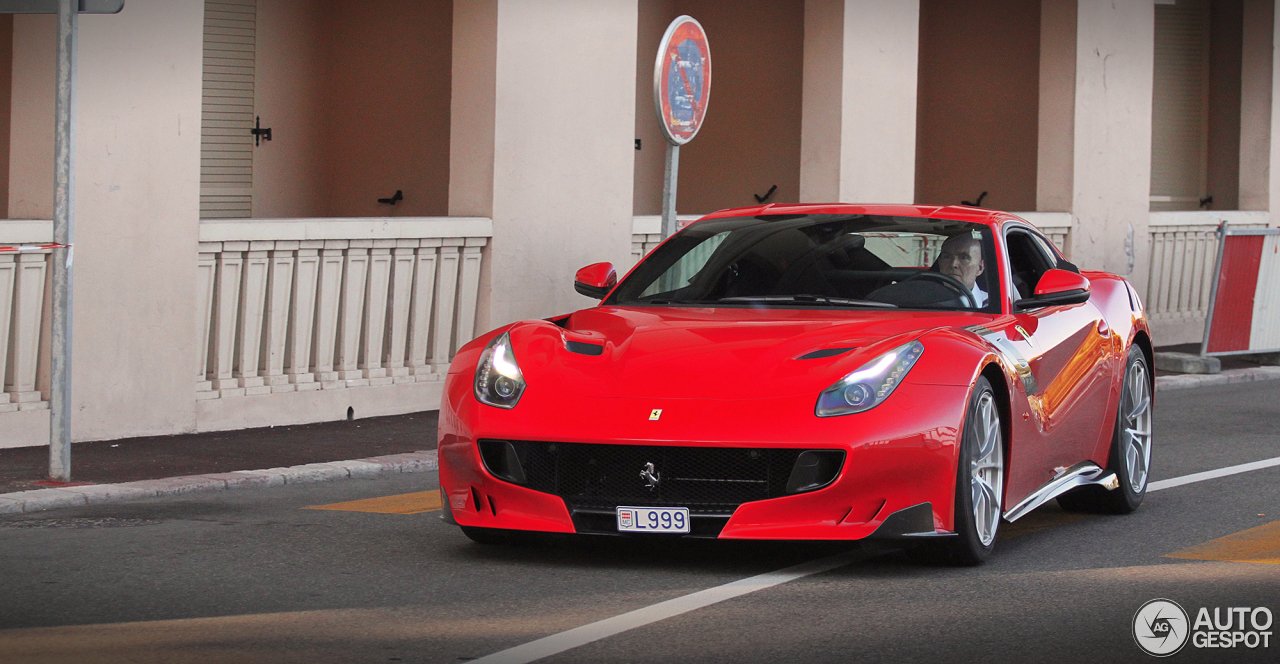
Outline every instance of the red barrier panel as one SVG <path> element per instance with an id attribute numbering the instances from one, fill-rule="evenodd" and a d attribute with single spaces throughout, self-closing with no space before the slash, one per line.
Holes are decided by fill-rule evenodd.
<path id="1" fill-rule="evenodd" d="M 1280 229 L 1229 230 L 1225 226 L 1219 230 L 1220 243 L 1216 277 L 1211 298 L 1202 349 L 1202 355 L 1220 355 L 1271 352 L 1280 349 L 1280 309 L 1272 301 L 1280 290 L 1280 284 L 1274 283 L 1276 275 L 1280 273 Z"/>

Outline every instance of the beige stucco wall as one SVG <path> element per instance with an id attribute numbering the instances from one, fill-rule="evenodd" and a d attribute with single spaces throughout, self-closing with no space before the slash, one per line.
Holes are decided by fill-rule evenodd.
<path id="1" fill-rule="evenodd" d="M 364 0 L 326 6 L 329 69 L 324 107 L 328 115 L 327 188 L 329 195 L 328 216 L 435 216 L 447 214 L 448 202 L 452 0 Z M 397 190 L 403 190 L 404 200 L 393 206 L 378 203 L 376 199 L 390 197 Z"/>
<path id="2" fill-rule="evenodd" d="M 255 218 L 310 217 L 436 216 L 448 214 L 452 0 L 369 0 L 331 5 L 302 0 L 260 0 L 258 6 L 256 69 L 256 111 L 273 131 L 273 140 L 255 149 Z M 376 200 L 391 197 L 396 190 L 404 191 L 404 200 L 391 207 Z"/>
<path id="3" fill-rule="evenodd" d="M 1239 176 L 1239 209 L 1244 210 L 1269 210 L 1269 166 L 1271 135 L 1272 77 L 1273 44 L 1272 35 L 1275 0 L 1245 0 L 1243 11 L 1241 74 L 1241 116 Z"/>
<path id="4" fill-rule="evenodd" d="M 681 214 L 699 214 L 725 208 L 757 204 L 752 194 L 764 195 L 773 184 L 779 186 L 768 202 L 798 202 L 804 30 L 804 1 L 800 0 L 748 3 L 732 0 L 640 0 L 636 77 L 636 137 L 642 138 L 642 149 L 635 154 L 636 169 L 634 210 L 636 214 L 660 214 L 666 143 L 656 118 L 653 97 L 654 59 L 662 36 L 672 19 L 685 13 L 700 21 L 707 33 L 712 52 L 713 84 L 706 122 L 695 139 L 681 148 L 677 206 Z"/>
<path id="5" fill-rule="evenodd" d="M 635 0 L 528 2 L 501 0 L 455 6 L 454 44 L 497 45 L 491 71 L 482 52 L 470 68 L 454 67 L 450 214 L 492 214 L 494 229 L 483 278 L 479 328 L 579 308 L 591 302 L 573 291 L 572 278 L 578 267 L 597 261 L 628 262 L 630 252 L 634 150 L 637 4 Z M 487 160 L 490 125 L 492 130 L 492 158 Z M 455 49 L 456 58 L 465 57 L 463 49 Z"/>
<path id="6" fill-rule="evenodd" d="M 654 63 L 657 46 L 670 22 L 678 15 L 675 0 L 638 0 L 635 109 L 635 137 L 641 140 L 642 149 L 634 151 L 633 212 L 637 215 L 660 215 L 663 189 L 666 140 L 656 116 L 653 89 Z M 713 97 L 720 91 L 713 82 Z M 679 206 L 680 211 L 688 210 L 687 206 Z M 711 41 L 713 48 L 719 42 Z"/>
<path id="7" fill-rule="evenodd" d="M 255 68 L 255 112 L 273 131 L 273 139 L 254 149 L 254 184 L 253 215 L 258 218 L 321 217 L 326 215 L 325 174 L 325 43 L 319 37 L 322 32 L 322 7 L 310 0 L 259 0 L 257 10 Z"/>
<path id="8" fill-rule="evenodd" d="M 1208 209 L 1223 210 L 1239 210 L 1242 64 L 1243 0 L 1219 0 L 1211 4 L 1210 21 L 1210 54 L 1208 91 L 1207 194 L 1214 198 Z"/>
<path id="9" fill-rule="evenodd" d="M 1148 2 L 1112 2 L 1108 0 L 1081 0 L 1078 6 L 1074 132 L 1074 186 L 1073 205 L 1076 227 L 1070 238 L 1072 260 L 1084 268 L 1106 270 L 1128 277 L 1142 293 L 1147 288 L 1148 240 L 1154 36 L 1154 6 Z"/>
<path id="10" fill-rule="evenodd" d="M 174 433 L 194 428 L 194 394 L 191 372 L 196 354 L 196 261 L 199 183 L 202 15 L 203 3 L 198 0 L 129 0 L 126 10 L 115 16 L 83 16 L 80 20 L 77 100 L 73 389 L 72 436 L 78 440 Z"/>
<path id="11" fill-rule="evenodd" d="M 1272 99 L 1270 110 L 1270 125 L 1273 129 L 1269 134 L 1269 164 L 1267 177 L 1268 191 L 1268 201 L 1280 203 L 1280 132 L 1273 128 L 1280 126 L 1280 105 L 1275 98 L 1280 91 L 1280 50 L 1273 46 L 1272 53 L 1271 81 Z M 1272 28 L 1272 45 L 1280 44 L 1280 20 L 1274 20 Z M 1272 214 L 1271 226 L 1280 226 L 1280 215 Z M 1273 5 L 1274 16 L 1280 17 L 1280 7 Z"/>
<path id="12" fill-rule="evenodd" d="M 1040 4 L 1023 0 L 973 0 L 962 3 L 921 0 L 915 191 L 915 202 L 957 204 L 964 200 L 974 201 L 985 190 L 984 207 L 1009 210 L 1034 210 L 1036 206 Z"/>
<path id="13" fill-rule="evenodd" d="M 801 164 L 800 169 L 800 202 L 820 202 L 839 201 L 841 164 L 844 12 L 844 0 L 805 0 L 805 41 L 803 55 Z"/>
<path id="14" fill-rule="evenodd" d="M 12 59 L 13 15 L 0 15 L 0 215 L 7 216 L 8 210 L 10 128 L 12 81 Z"/>
<path id="15" fill-rule="evenodd" d="M 845 202 L 911 202 L 915 196 L 916 118 L 920 9 L 918 0 L 807 0 L 805 27 L 824 25 L 827 29 L 806 31 L 804 83 L 805 98 L 803 112 L 801 170 L 802 199 L 807 201 L 834 200 Z M 838 116 L 829 111 L 835 89 L 839 89 Z M 830 191 L 832 171 L 839 173 L 835 191 Z M 832 144 L 839 146 L 837 163 L 833 163 Z M 832 58 L 839 57 L 840 67 L 830 67 Z M 826 66 L 809 68 L 810 63 Z"/>
<path id="16" fill-rule="evenodd" d="M 1077 0 L 1040 0 L 1040 27 L 1038 120 L 1036 204 L 1034 209 L 1043 212 L 1070 212 L 1073 200 L 1075 109 Z"/>
<path id="17" fill-rule="evenodd" d="M 13 22 L 11 115 L 10 120 L 10 156 L 8 217 L 16 219 L 51 219 L 53 207 L 53 182 L 54 90 L 56 17 L 48 15 L 14 15 Z"/>

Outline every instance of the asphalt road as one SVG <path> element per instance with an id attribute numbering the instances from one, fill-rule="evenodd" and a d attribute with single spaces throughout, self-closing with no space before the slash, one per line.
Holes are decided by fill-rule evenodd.
<path id="1" fill-rule="evenodd" d="M 1141 510 L 1129 516 L 1082 516 L 1047 506 L 1002 530 L 994 559 L 982 567 L 956 569 L 920 563 L 900 550 L 852 545 L 556 538 L 523 546 L 484 547 L 472 543 L 432 513 L 400 514 L 304 509 L 314 506 L 435 489 L 434 474 L 252 490 L 68 510 L 0 519 L 0 662 L 463 662 L 551 636 L 551 647 L 586 631 L 585 645 L 552 653 L 545 662 L 913 662 L 918 661 L 1153 662 L 1135 645 L 1131 630 L 1134 613 L 1148 600 L 1168 597 L 1195 616 L 1199 608 L 1265 607 L 1280 614 L 1280 466 L 1150 492 Z M 1155 481 L 1280 456 L 1280 381 L 1158 394 Z M 664 618 L 665 604 L 631 621 L 638 626 L 609 635 L 607 619 L 678 598 L 686 603 L 727 591 L 722 585 L 834 556 L 829 569 Z M 1169 661 L 1280 662 L 1280 645 L 1273 637 L 1269 648 L 1203 649 L 1189 644 Z M 1267 549 L 1273 562 L 1229 562 Z M 1204 543 L 1262 526 L 1232 543 Z"/>

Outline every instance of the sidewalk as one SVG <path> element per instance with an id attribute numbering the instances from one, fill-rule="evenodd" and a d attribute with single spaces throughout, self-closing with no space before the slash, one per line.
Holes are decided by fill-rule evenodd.
<path id="1" fill-rule="evenodd" d="M 438 410 L 405 415 L 304 425 L 185 435 L 138 438 L 75 444 L 72 451 L 72 479 L 82 486 L 54 487 L 42 482 L 48 475 L 48 447 L 0 450 L 0 514 L 31 512 L 60 507 L 187 493 L 367 477 L 386 473 L 431 471 L 438 467 L 435 453 Z M 1280 380 L 1280 367 L 1243 366 L 1228 369 L 1212 375 L 1157 375 L 1156 392 L 1265 380 Z"/>
<path id="2" fill-rule="evenodd" d="M 73 444 L 72 449 L 72 481 L 95 484 L 109 484 L 176 477 L 295 466 L 401 454 L 435 449 L 438 410 L 403 415 L 301 425 L 182 435 L 136 438 Z M 14 492 L 46 488 L 35 482 L 48 479 L 49 447 L 0 449 L 0 496 Z"/>

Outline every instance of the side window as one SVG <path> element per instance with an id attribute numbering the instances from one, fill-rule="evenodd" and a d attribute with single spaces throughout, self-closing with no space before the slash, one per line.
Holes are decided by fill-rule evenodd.
<path id="1" fill-rule="evenodd" d="M 1056 265 L 1056 257 L 1051 257 L 1032 234 L 1023 231 L 1013 230 L 1006 235 L 1006 239 L 1012 276 L 1019 298 L 1028 298 L 1032 296 L 1036 285 L 1044 272 Z"/>

